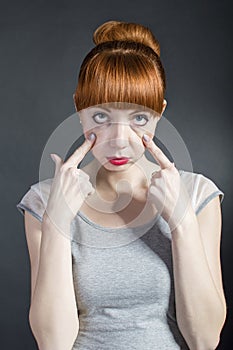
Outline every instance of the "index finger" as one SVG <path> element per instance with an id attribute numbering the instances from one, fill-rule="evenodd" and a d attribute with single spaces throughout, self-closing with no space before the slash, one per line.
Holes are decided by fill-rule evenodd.
<path id="1" fill-rule="evenodd" d="M 65 165 L 67 165 L 69 167 L 77 166 L 82 160 L 88 152 L 92 147 L 94 143 L 96 138 L 95 134 L 92 135 L 94 135 L 93 139 L 89 139 L 87 138 L 80 147 L 75 150 L 73 154 L 69 157 L 65 163 Z"/>
<path id="2" fill-rule="evenodd" d="M 144 137 L 142 138 L 146 147 L 150 152 L 154 158 L 158 163 L 160 165 L 161 169 L 169 168 L 169 167 L 173 166 L 173 163 L 171 162 L 170 161 L 159 147 L 154 143 L 153 139 L 149 138 L 149 137 L 147 134 L 149 140 L 147 142 L 144 138 Z"/>

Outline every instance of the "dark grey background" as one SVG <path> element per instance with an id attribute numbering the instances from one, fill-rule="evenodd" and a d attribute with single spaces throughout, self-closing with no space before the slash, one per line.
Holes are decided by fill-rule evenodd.
<path id="1" fill-rule="evenodd" d="M 167 77 L 167 95 L 168 105 L 165 115 L 180 133 L 190 153 L 193 164 L 193 171 L 203 174 L 212 179 L 226 194 L 222 205 L 223 221 L 221 252 L 224 284 L 228 307 L 227 321 L 222 332 L 219 349 L 232 349 L 233 339 L 230 333 L 232 329 L 232 207 L 232 154 L 231 150 L 232 118 L 232 13 L 231 2 L 222 0 L 194 1 L 150 0 L 138 1 L 103 1 L 21 1 L 1 2 L 0 17 L 0 47 L 1 53 L 0 68 L 1 101 L 0 105 L 1 127 L 1 194 L 2 198 L 1 207 L 1 302 L 2 310 L 0 314 L 1 349 L 14 349 L 31 350 L 37 348 L 28 324 L 28 314 L 30 295 L 30 268 L 23 223 L 23 218 L 16 208 L 16 204 L 32 183 L 37 183 L 40 158 L 46 141 L 57 126 L 66 118 L 75 112 L 72 97 L 77 81 L 78 70 L 84 57 L 93 46 L 92 39 L 93 31 L 102 23 L 108 20 L 121 20 L 141 23 L 149 27 L 161 43 L 161 58 L 165 68 Z"/>

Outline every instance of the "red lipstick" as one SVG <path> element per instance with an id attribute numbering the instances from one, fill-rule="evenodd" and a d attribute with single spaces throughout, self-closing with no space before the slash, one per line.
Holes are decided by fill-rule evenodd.
<path id="1" fill-rule="evenodd" d="M 119 165 L 123 165 L 127 163 L 128 163 L 129 159 L 130 158 L 125 158 L 126 157 L 122 158 L 108 158 L 108 159 L 111 164 L 119 166 Z"/>

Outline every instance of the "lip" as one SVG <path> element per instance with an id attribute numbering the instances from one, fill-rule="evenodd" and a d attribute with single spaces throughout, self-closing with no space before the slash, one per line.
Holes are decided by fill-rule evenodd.
<path id="1" fill-rule="evenodd" d="M 108 160 L 122 160 L 129 159 L 129 157 L 117 157 L 113 156 L 111 157 L 107 157 Z"/>
<path id="2" fill-rule="evenodd" d="M 129 159 L 128 157 L 124 157 L 118 158 L 107 157 L 107 158 L 111 164 L 118 166 L 123 165 L 127 163 L 128 163 Z"/>

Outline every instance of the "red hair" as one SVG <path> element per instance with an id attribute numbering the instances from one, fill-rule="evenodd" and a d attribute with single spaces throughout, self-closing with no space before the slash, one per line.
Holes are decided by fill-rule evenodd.
<path id="1" fill-rule="evenodd" d="M 158 42 L 148 28 L 138 24 L 113 21 L 109 21 L 98 27 L 93 36 L 93 40 L 96 45 L 86 56 L 81 66 L 78 80 L 78 84 L 74 95 L 74 99 L 77 111 L 96 105 L 111 102 L 122 102 L 133 103 L 145 106 L 160 114 L 162 113 L 164 96 L 166 87 L 165 74 L 160 58 L 160 47 Z"/>

